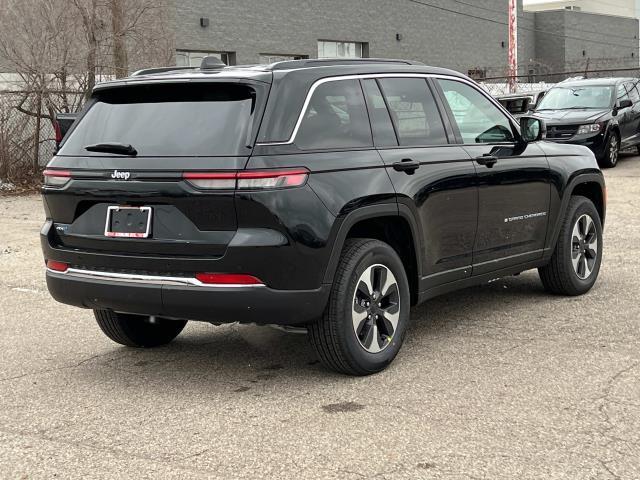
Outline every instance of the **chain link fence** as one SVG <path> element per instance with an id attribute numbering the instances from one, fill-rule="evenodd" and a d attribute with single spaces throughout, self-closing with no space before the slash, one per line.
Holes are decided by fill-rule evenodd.
<path id="1" fill-rule="evenodd" d="M 523 93 L 536 92 L 548 89 L 560 82 L 572 79 L 587 78 L 624 77 L 636 77 L 640 76 L 640 66 L 633 67 L 603 68 L 593 68 L 582 70 L 577 69 L 558 72 L 546 72 L 542 75 L 531 74 L 520 74 L 516 76 L 515 92 L 511 92 L 509 83 L 510 77 L 504 75 L 490 77 L 486 76 L 476 77 L 476 79 L 485 90 L 494 96 L 499 95 L 504 95 L 510 93 Z"/>
<path id="2" fill-rule="evenodd" d="M 555 83 L 540 82 L 538 83 L 516 83 L 516 93 L 529 93 L 547 90 L 552 87 Z M 495 96 L 503 95 L 511 93 L 510 90 L 510 86 L 507 82 L 500 83 L 480 82 L 480 84 L 490 95 Z"/>
<path id="3" fill-rule="evenodd" d="M 44 93 L 25 90 L 0 90 L 0 184 L 23 183 L 38 178 L 40 171 L 55 153 L 56 144 L 55 139 L 54 116 L 57 111 L 74 111 L 78 109 L 82 100 L 82 91 L 48 91 Z"/>

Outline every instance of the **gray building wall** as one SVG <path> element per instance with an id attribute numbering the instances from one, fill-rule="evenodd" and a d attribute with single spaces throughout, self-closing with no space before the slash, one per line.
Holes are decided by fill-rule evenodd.
<path id="1" fill-rule="evenodd" d="M 535 30 L 536 28 L 536 17 L 535 13 L 519 10 L 518 23 L 519 59 L 519 73 L 525 74 L 528 72 L 527 65 L 535 61 L 536 55 L 536 42 L 535 44 L 536 34 Z M 519 4 L 519 9 L 521 9 L 523 5 Z"/>
<path id="2" fill-rule="evenodd" d="M 572 11 L 564 11 L 565 23 L 565 34 L 571 38 L 565 38 L 565 61 L 567 65 L 583 62 L 585 58 L 590 59 L 590 68 L 607 68 L 619 66 L 632 67 L 638 67 L 638 19 L 606 15 L 601 15 Z M 580 29 L 591 33 L 586 37 L 603 43 L 596 43 L 570 37 L 577 37 L 583 38 L 585 34 L 574 29 Z"/>
<path id="3" fill-rule="evenodd" d="M 480 0 L 460 2 L 451 0 L 429 0 L 425 3 L 443 7 L 439 9 L 404 0 L 175 0 L 175 16 L 176 46 L 180 50 L 234 52 L 236 64 L 259 63 L 260 54 L 284 54 L 317 57 L 317 40 L 355 41 L 367 43 L 369 57 L 404 58 L 466 72 L 474 68 L 485 72 L 487 76 L 506 76 L 507 69 L 508 28 L 506 24 L 508 0 Z M 567 71 L 638 66 L 638 19 L 563 10 L 526 13 L 518 0 L 519 71 L 520 75 L 535 74 L 537 79 L 560 80 L 550 74 Z M 209 19 L 209 26 L 204 28 L 199 24 L 201 16 Z M 451 10 L 469 15 L 460 15 L 446 10 Z M 484 17 L 488 21 L 472 17 Z"/>
<path id="4" fill-rule="evenodd" d="M 508 37 L 508 26 L 467 17 L 402 0 L 191 0 L 176 3 L 176 44 L 178 49 L 224 51 L 235 52 L 237 64 L 258 62 L 260 53 L 308 55 L 311 59 L 317 56 L 317 43 L 318 39 L 368 42 L 370 57 L 404 58 L 467 72 L 471 68 L 486 69 L 488 74 L 501 75 L 506 73 Z M 448 0 L 428 0 L 434 5 L 507 23 L 507 0 L 475 0 L 468 5 Z M 535 51 L 534 32 L 522 30 L 519 55 L 522 59 L 530 59 Z M 521 0 L 519 10 L 522 25 L 533 28 L 534 16 L 523 13 Z M 201 17 L 209 17 L 210 27 L 203 28 L 198 24 Z M 402 41 L 396 40 L 396 34 L 402 34 Z"/>
<path id="5" fill-rule="evenodd" d="M 536 33 L 534 42 L 535 46 L 535 59 L 539 64 L 538 73 L 544 73 L 565 71 L 565 43 L 564 12 L 558 11 L 550 11 L 548 12 L 539 12 L 535 14 L 535 19 Z M 552 32 L 559 35 L 550 35 L 543 32 Z"/>
<path id="6" fill-rule="evenodd" d="M 639 66 L 638 51 L 638 20 L 625 17 L 595 14 L 576 11 L 558 10 L 556 11 L 536 12 L 536 59 L 539 63 L 540 73 L 553 73 L 566 72 L 620 68 L 633 68 Z M 604 75 L 612 75 L 616 72 L 608 72 Z M 633 72 L 625 74 L 633 76 Z"/>

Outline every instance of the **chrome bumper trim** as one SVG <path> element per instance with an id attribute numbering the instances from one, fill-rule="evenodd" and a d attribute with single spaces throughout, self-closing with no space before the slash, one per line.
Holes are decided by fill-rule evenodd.
<path id="1" fill-rule="evenodd" d="M 70 268 L 63 272 L 53 270 L 47 268 L 48 272 L 60 275 L 97 280 L 115 281 L 129 283 L 178 286 L 191 286 L 205 288 L 235 288 L 258 287 L 265 287 L 265 284 L 206 284 L 193 277 L 180 277 L 158 276 L 95 271 Z"/>

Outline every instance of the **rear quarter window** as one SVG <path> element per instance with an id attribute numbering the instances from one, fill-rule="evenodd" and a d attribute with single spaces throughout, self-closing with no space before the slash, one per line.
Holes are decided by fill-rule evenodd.
<path id="1" fill-rule="evenodd" d="M 223 83 L 193 83 L 186 84 L 143 85 L 110 89 L 96 92 L 91 106 L 61 148 L 59 155 L 85 156 L 89 155 L 102 156 L 109 154 L 89 152 L 85 149 L 88 145 L 113 142 L 133 145 L 139 156 L 232 156 L 249 154 L 248 139 L 258 99 L 256 90 L 250 85 Z"/>
<path id="2" fill-rule="evenodd" d="M 322 83 L 314 90 L 304 114 L 295 141 L 298 147 L 305 150 L 318 149 L 353 148 L 372 146 L 372 138 L 370 126 L 362 91 L 358 80 L 339 80 Z"/>

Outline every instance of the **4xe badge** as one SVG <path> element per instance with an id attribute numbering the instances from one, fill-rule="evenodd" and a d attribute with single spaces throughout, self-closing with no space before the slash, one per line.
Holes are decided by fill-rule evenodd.
<path id="1" fill-rule="evenodd" d="M 116 168 L 111 175 L 111 178 L 114 179 L 125 180 L 125 181 L 129 179 L 131 175 L 130 172 L 126 171 L 118 171 Z"/>

